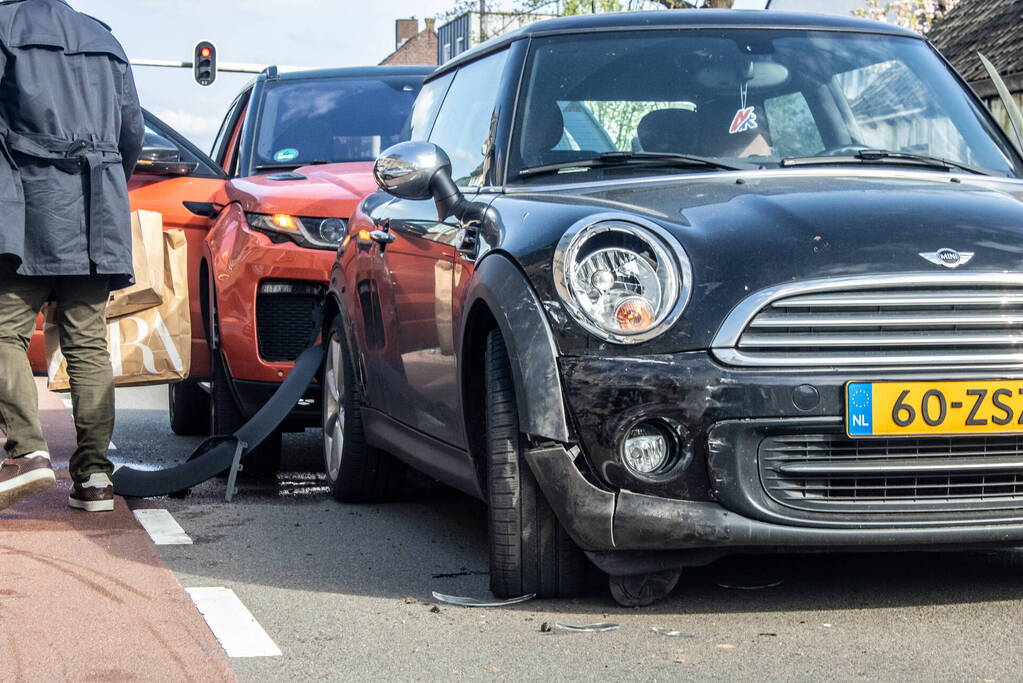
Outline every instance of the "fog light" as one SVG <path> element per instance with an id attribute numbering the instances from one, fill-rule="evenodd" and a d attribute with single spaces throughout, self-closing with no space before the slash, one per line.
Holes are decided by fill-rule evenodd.
<path id="1" fill-rule="evenodd" d="M 643 422 L 633 427 L 626 436 L 622 445 L 622 454 L 625 464 L 631 469 L 642 474 L 649 474 L 662 469 L 667 465 L 672 454 L 673 440 L 666 429 L 653 422 Z"/>

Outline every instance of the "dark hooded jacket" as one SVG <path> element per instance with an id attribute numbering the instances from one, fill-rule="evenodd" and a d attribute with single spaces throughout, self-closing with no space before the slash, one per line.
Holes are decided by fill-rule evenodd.
<path id="1" fill-rule="evenodd" d="M 126 183 L 141 150 L 144 123 L 128 59 L 106 25 L 71 8 L 62 0 L 0 0 L 0 262 L 14 263 L 21 275 L 65 275 L 110 274 L 113 290 L 132 283 L 130 218 Z"/>

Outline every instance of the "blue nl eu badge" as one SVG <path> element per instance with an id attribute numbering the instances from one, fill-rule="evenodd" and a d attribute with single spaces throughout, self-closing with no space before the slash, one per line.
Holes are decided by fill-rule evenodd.
<path id="1" fill-rule="evenodd" d="M 868 436 L 873 433 L 872 414 L 872 383 L 866 382 L 850 382 L 847 386 L 847 433 L 852 436 Z"/>

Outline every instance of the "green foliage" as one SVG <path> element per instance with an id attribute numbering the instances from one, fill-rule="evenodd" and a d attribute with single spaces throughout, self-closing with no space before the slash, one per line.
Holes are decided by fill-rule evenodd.
<path id="1" fill-rule="evenodd" d="M 730 8 L 735 0 L 487 0 L 485 7 L 490 11 L 516 13 L 559 13 L 567 15 L 589 14 L 595 10 L 599 13 L 667 9 L 688 9 L 696 7 L 719 8 Z M 478 11 L 480 7 L 479 0 L 457 0 L 448 11 L 440 15 L 441 20 L 449 20 L 468 11 Z"/>

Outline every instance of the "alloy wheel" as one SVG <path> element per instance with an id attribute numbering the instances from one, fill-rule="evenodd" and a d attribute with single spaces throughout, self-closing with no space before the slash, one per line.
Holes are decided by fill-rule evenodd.
<path id="1" fill-rule="evenodd" d="M 337 336 L 332 334 L 328 347 L 323 386 L 323 421 L 325 466 L 330 479 L 335 482 L 339 476 L 344 443 L 345 409 L 343 400 L 344 378 L 344 371 L 341 345 Z"/>

